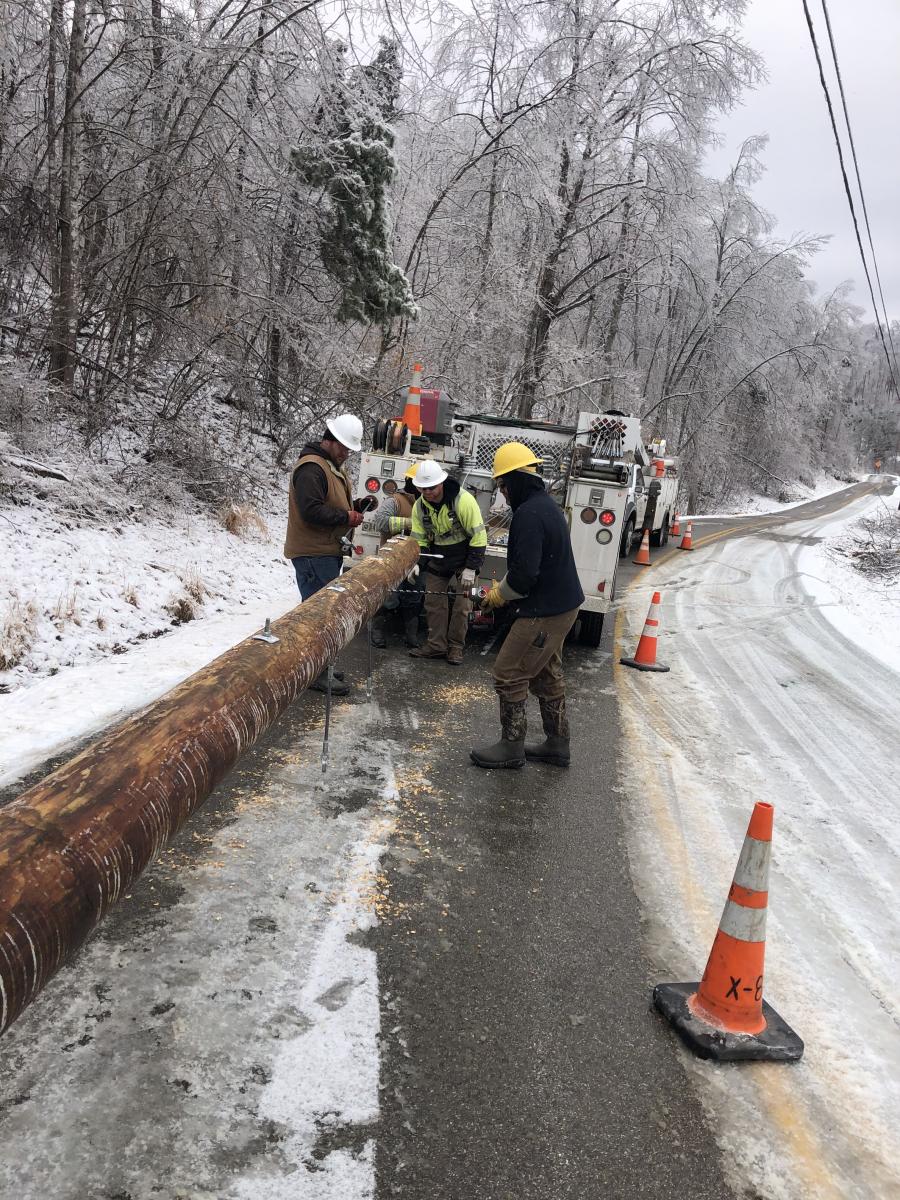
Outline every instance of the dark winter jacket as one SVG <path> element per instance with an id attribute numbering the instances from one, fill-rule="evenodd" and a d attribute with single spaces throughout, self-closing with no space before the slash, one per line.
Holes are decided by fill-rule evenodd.
<path id="1" fill-rule="evenodd" d="M 307 462 L 295 469 L 293 477 L 293 490 L 298 510 L 302 519 L 310 525 L 327 526 L 347 526 L 347 507 L 338 507 L 327 502 L 329 490 L 329 483 L 323 467 L 315 463 Z M 319 442 L 305 444 L 298 459 L 314 454 L 322 458 L 329 458 Z M 336 470 L 344 472 L 334 463 Z"/>
<path id="2" fill-rule="evenodd" d="M 508 537 L 506 586 L 522 598 L 513 600 L 511 606 L 519 617 L 554 616 L 580 607 L 585 598 L 577 574 L 568 526 L 563 512 L 545 490 L 543 482 L 538 476 L 519 471 L 506 477 L 513 514 Z"/>

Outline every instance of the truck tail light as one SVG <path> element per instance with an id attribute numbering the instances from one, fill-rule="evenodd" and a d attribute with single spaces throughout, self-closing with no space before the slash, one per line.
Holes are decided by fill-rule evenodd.
<path id="1" fill-rule="evenodd" d="M 356 545 L 353 547 L 355 555 L 359 556 L 363 555 L 365 552 L 363 545 Z"/>
<path id="2" fill-rule="evenodd" d="M 614 511 L 609 509 L 605 509 L 600 514 L 600 520 L 601 524 L 608 527 L 614 524 L 616 519 L 616 515 Z"/>
<path id="3" fill-rule="evenodd" d="M 381 486 L 379 479 L 373 476 L 366 479 L 365 488 L 368 493 L 374 493 L 378 492 Z"/>
<path id="4" fill-rule="evenodd" d="M 590 507 L 584 507 L 580 513 L 580 518 L 583 523 L 587 524 L 591 524 L 597 520 L 597 513 L 595 509 Z"/>
<path id="5" fill-rule="evenodd" d="M 599 544 L 604 545 L 608 544 L 612 540 L 613 536 L 612 531 L 607 528 L 600 528 L 596 534 L 596 539 Z"/>
<path id="6" fill-rule="evenodd" d="M 382 490 L 386 495 L 391 496 L 395 494 L 398 490 L 398 485 L 396 481 L 392 479 L 386 479 L 382 486 Z"/>
<path id="7" fill-rule="evenodd" d="M 606 580 L 598 582 L 597 589 L 599 593 L 605 593 Z"/>

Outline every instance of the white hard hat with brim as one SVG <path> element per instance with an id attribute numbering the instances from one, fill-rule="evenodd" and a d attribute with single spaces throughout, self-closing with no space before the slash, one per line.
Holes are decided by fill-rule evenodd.
<path id="1" fill-rule="evenodd" d="M 362 449 L 363 426 L 360 418 L 352 414 L 343 414 L 335 417 L 326 419 L 326 428 L 334 439 L 351 451 L 358 452 Z"/>
<path id="2" fill-rule="evenodd" d="M 434 487 L 444 482 L 448 477 L 448 473 L 436 462 L 432 460 L 426 460 L 420 464 L 414 479 L 414 485 L 419 491 Z"/>

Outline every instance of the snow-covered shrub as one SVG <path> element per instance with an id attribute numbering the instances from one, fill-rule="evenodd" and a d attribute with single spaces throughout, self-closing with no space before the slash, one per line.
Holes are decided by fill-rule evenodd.
<path id="1" fill-rule="evenodd" d="M 0 427 L 19 450 L 28 453 L 38 453 L 46 450 L 58 442 L 57 395 L 41 378 L 30 373 L 23 363 L 12 356 L 3 356 L 0 360 Z"/>
<path id="2" fill-rule="evenodd" d="M 268 529 L 265 522 L 250 505 L 241 505 L 231 502 L 223 508 L 221 515 L 222 523 L 226 531 L 238 537 L 248 537 L 255 534 L 264 537 L 268 537 Z"/>
<path id="3" fill-rule="evenodd" d="M 196 566 L 187 567 L 182 573 L 180 577 L 188 597 L 198 605 L 202 605 L 208 593 L 208 589 L 202 579 Z"/>
<path id="4" fill-rule="evenodd" d="M 81 624 L 75 590 L 71 588 L 60 594 L 50 614 L 50 619 L 59 631 L 63 629 L 72 622 L 77 625 Z"/>
<path id="5" fill-rule="evenodd" d="M 0 671 L 10 670 L 21 662 L 31 646 L 34 636 L 34 626 L 38 613 L 37 608 L 32 601 L 23 601 L 15 595 L 8 601 L 0 623 Z"/>
<path id="6" fill-rule="evenodd" d="M 198 614 L 198 605 L 192 597 L 185 593 L 179 596 L 175 596 L 164 606 L 166 613 L 170 616 L 172 625 L 185 624 L 195 619 Z"/>
<path id="7" fill-rule="evenodd" d="M 856 526 L 858 532 L 842 546 L 838 547 L 842 553 L 848 556 L 857 570 L 887 583 L 900 577 L 900 511 L 885 508 L 876 511 L 873 516 L 861 519 Z"/>

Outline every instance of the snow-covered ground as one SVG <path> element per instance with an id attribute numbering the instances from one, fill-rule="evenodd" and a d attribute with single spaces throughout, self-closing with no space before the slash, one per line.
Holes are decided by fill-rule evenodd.
<path id="1" fill-rule="evenodd" d="M 168 631 L 165 636 L 141 642 L 113 656 L 93 658 L 39 679 L 8 694 L 0 694 L 0 787 L 8 786 L 48 760 L 76 746 L 80 741 L 150 703 L 240 641 L 261 630 L 266 617 L 277 618 L 300 602 L 292 572 L 282 570 L 246 596 L 222 602 L 222 611 Z"/>
<path id="2" fill-rule="evenodd" d="M 376 954 L 361 941 L 386 903 L 380 864 L 395 825 L 398 799 L 391 743 L 380 738 L 386 714 L 376 703 L 334 706 L 330 735 L 336 769 L 323 779 L 319 765 L 322 737 L 322 705 L 294 706 L 279 735 L 233 776 L 111 913 L 78 957 L 77 969 L 63 970 L 2 1038 L 0 1195 L 73 1200 L 119 1196 L 179 1196 L 210 1200 L 370 1200 L 374 1193 L 374 1125 L 379 1113 L 380 1013 Z"/>
<path id="3" fill-rule="evenodd" d="M 284 525 L 282 481 L 275 469 L 260 462 L 259 509 L 249 504 L 218 509 L 191 496 L 175 470 L 145 466 L 134 476 L 131 465 L 104 466 L 78 457 L 35 464 L 16 455 L 14 446 L 0 442 L 0 663 L 0 693 L 12 693 L 42 677 L 98 659 L 123 654 L 138 643 L 164 635 L 176 627 L 239 612 L 266 596 L 288 594 L 293 583 L 291 568 L 281 555 Z M 34 473 L 54 470 L 54 478 Z"/>
<path id="4" fill-rule="evenodd" d="M 642 675 L 617 667 L 617 686 L 631 761 L 643 767 L 623 778 L 632 824 L 629 847 L 633 873 L 647 917 L 648 939 L 659 982 L 698 980 L 706 961 L 755 800 L 767 800 L 776 806 L 766 961 L 766 998 L 803 1038 L 807 1049 L 800 1065 L 715 1065 L 684 1057 L 716 1128 L 737 1185 L 769 1200 L 884 1200 L 900 1194 L 900 1051 L 896 974 L 900 957 L 896 733 L 900 725 L 900 677 L 871 638 L 873 614 L 882 612 L 882 597 L 855 571 L 852 579 L 855 613 L 842 605 L 849 580 L 837 574 L 825 547 L 882 500 L 868 495 L 838 514 L 762 527 L 754 522 L 746 536 L 710 538 L 691 555 L 674 555 L 638 580 L 626 595 L 618 628 L 620 650 L 631 652 L 646 614 L 651 588 L 663 594 L 659 658 L 672 668 L 666 676 Z M 900 606 L 893 596 L 893 628 L 900 628 Z"/>

